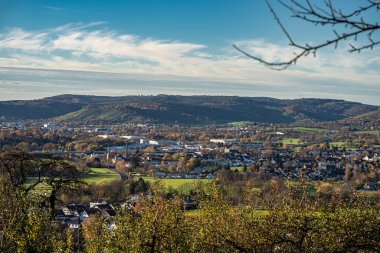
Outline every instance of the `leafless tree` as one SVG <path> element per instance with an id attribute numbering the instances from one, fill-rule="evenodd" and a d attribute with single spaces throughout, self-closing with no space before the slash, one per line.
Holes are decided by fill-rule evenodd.
<path id="1" fill-rule="evenodd" d="M 288 40 L 290 46 L 297 50 L 291 58 L 286 61 L 272 62 L 251 54 L 234 44 L 234 48 L 243 54 L 259 62 L 272 69 L 279 70 L 283 70 L 296 63 L 301 58 L 310 54 L 315 56 L 318 50 L 332 45 L 336 49 L 341 41 L 347 41 L 350 47 L 349 52 L 355 52 L 359 53 L 364 50 L 371 50 L 380 44 L 380 39 L 376 34 L 380 29 L 380 25 L 378 21 L 372 22 L 368 20 L 368 13 L 372 13 L 380 14 L 380 0 L 376 0 L 356 1 L 366 5 L 359 6 L 354 10 L 350 12 L 344 12 L 334 4 L 332 0 L 324 0 L 322 5 L 316 5 L 310 0 L 276 0 L 291 12 L 293 17 L 312 24 L 316 26 L 323 26 L 330 27 L 334 34 L 332 37 L 322 42 L 312 45 L 307 43 L 303 44 L 295 41 L 293 37 L 288 31 L 269 1 L 265 0 L 271 13 Z M 355 45 L 355 43 L 361 37 L 361 45 Z M 380 15 L 376 16 L 380 19 Z"/>

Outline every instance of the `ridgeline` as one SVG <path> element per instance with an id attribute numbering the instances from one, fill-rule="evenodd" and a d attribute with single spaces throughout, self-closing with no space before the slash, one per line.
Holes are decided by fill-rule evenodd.
<path id="1" fill-rule="evenodd" d="M 245 121 L 268 123 L 292 123 L 305 120 L 322 121 L 330 121 L 360 118 L 360 115 L 368 115 L 380 108 L 375 106 L 341 100 L 305 98 L 292 100 L 263 97 L 212 96 L 190 96 L 168 95 L 146 96 L 122 96 L 116 97 L 106 96 L 60 95 L 36 100 L 21 100 L 0 102 L 0 117 L 4 120 L 24 120 L 53 119 L 57 121 L 84 121 L 94 123 L 162 123 L 171 124 L 175 123 L 186 124 L 214 124 Z"/>

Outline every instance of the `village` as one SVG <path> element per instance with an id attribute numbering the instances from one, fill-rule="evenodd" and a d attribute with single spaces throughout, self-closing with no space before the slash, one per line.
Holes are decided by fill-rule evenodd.
<path id="1" fill-rule="evenodd" d="M 62 127 L 53 123 L 45 123 L 41 127 L 31 126 L 23 126 L 24 131 L 14 127 L 23 124 L 2 124 L 3 146 L 10 142 L 33 153 L 49 153 L 59 156 L 63 156 L 83 166 L 109 168 L 114 169 L 122 176 L 129 177 L 131 173 L 161 178 L 214 178 L 216 172 L 220 170 L 235 170 L 245 174 L 258 173 L 266 177 L 278 177 L 296 179 L 303 177 L 307 180 L 341 180 L 345 177 L 360 177 L 360 173 L 365 174 L 369 171 L 379 169 L 380 155 L 379 135 L 378 131 L 357 131 L 350 134 L 342 133 L 336 130 L 305 128 L 300 131 L 298 127 L 285 129 L 281 126 L 243 124 L 243 126 L 233 126 L 229 125 L 197 127 L 179 126 L 133 125 L 127 126 L 123 129 L 108 126 L 96 127 L 83 126 L 69 127 Z M 32 131 L 36 136 L 27 136 L 36 139 L 28 144 L 22 142 L 15 144 L 17 134 L 28 134 Z M 123 132 L 130 132 L 130 128 L 142 135 L 124 135 Z M 361 142 L 356 142 L 358 134 Z M 343 134 L 345 141 L 340 141 Z M 369 178 L 365 183 L 371 183 Z"/>
<path id="2" fill-rule="evenodd" d="M 101 183 L 108 184 L 116 180 L 131 182 L 146 181 L 148 185 L 156 180 L 164 180 L 169 183 L 180 180 L 181 184 L 216 180 L 230 182 L 255 178 L 264 181 L 278 179 L 298 182 L 303 180 L 309 182 L 353 182 L 356 189 L 362 191 L 379 191 L 380 150 L 377 131 L 361 131 L 341 133 L 340 129 L 326 129 L 255 124 L 229 125 L 195 127 L 183 126 L 150 125 L 106 126 L 88 126 L 78 125 L 74 127 L 60 126 L 54 123 L 2 124 L 2 140 L 3 146 L 12 140 L 13 144 L 17 136 L 28 135 L 30 145 L 21 142 L 15 145 L 26 150 L 32 154 L 49 154 L 69 160 L 82 169 L 84 178 L 95 177 L 88 181 L 95 188 L 98 183 L 97 176 L 106 171 L 114 175 Z M 107 200 L 91 197 L 88 201 L 58 205 L 55 212 L 55 216 L 62 226 L 72 229 L 79 229 L 82 223 L 94 215 L 100 216 L 110 221 L 106 224 L 110 229 L 114 227 L 113 218 L 120 208 L 133 210 L 143 198 L 154 198 L 146 188 L 142 187 L 128 195 Z M 197 204 L 189 194 L 182 193 L 183 209 L 188 210 L 197 208 Z M 360 142 L 356 142 L 355 136 L 361 136 Z M 341 136 L 347 139 L 343 142 Z M 207 131 L 208 135 L 203 135 Z M 174 188 L 170 190 L 178 191 Z"/>

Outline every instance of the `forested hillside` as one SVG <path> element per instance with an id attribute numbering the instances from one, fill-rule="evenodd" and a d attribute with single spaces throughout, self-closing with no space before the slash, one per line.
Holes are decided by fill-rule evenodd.
<path id="1" fill-rule="evenodd" d="M 147 96 L 125 96 L 117 97 L 70 95 L 61 95 L 42 99 L 26 101 L 9 101 L 0 103 L 0 117 L 10 120 L 23 119 L 49 119 L 54 117 L 58 120 L 85 121 L 93 122 L 122 123 L 134 122 L 163 123 L 203 124 L 218 123 L 226 123 L 240 121 L 245 121 L 277 123 L 289 123 L 304 120 L 333 121 L 348 118 L 375 111 L 378 107 L 348 101 L 328 99 L 307 99 L 285 100 L 262 97 L 211 96 L 181 96 L 169 95 Z"/>

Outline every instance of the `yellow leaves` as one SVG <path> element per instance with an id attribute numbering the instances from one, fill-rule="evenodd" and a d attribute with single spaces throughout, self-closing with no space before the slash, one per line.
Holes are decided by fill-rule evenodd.
<path id="1" fill-rule="evenodd" d="M 0 192 L 0 220 L 0 252 L 18 252 L 22 253 L 27 252 L 61 252 L 68 247 L 65 240 L 66 236 L 55 222 L 51 220 L 48 212 L 34 206 L 29 202 L 27 200 L 8 193 Z"/>
<path id="2" fill-rule="evenodd" d="M 317 192 L 319 193 L 328 194 L 326 193 L 331 193 L 333 190 L 333 185 L 330 183 L 325 182 L 321 183 L 318 187 Z"/>
<path id="3" fill-rule="evenodd" d="M 87 238 L 86 248 L 87 252 L 94 252 L 100 248 L 108 252 L 151 252 L 152 250 L 155 252 L 187 252 L 178 250 L 184 245 L 187 245 L 189 237 L 184 235 L 188 233 L 189 227 L 185 220 L 180 199 L 166 200 L 157 196 L 153 198 L 143 198 L 136 211 L 126 210 L 121 210 L 114 221 L 116 226 L 113 230 L 108 229 L 102 230 L 99 236 L 89 236 L 90 232 L 88 231 L 90 226 L 86 222 L 83 227 L 84 238 Z M 98 225 L 93 224 L 91 232 L 97 227 L 107 224 L 108 220 L 97 220 Z"/>

